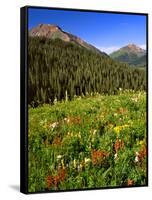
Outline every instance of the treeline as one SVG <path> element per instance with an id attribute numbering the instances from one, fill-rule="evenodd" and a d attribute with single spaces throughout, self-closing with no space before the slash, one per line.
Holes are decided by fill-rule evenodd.
<path id="1" fill-rule="evenodd" d="M 117 94 L 119 88 L 125 89 L 142 90 L 146 90 L 146 74 L 145 70 L 140 70 L 129 67 L 125 64 L 121 64 L 113 60 L 109 57 L 104 54 L 100 54 L 95 52 L 79 46 L 73 43 L 65 42 L 59 39 L 52 40 L 44 38 L 34 37 L 29 37 L 28 46 L 28 103 L 34 106 L 36 106 L 42 103 L 49 103 L 55 101 L 53 99 L 62 100 L 67 98 L 71 100 L 75 95 L 79 96 L 98 92 L 104 94 Z"/>

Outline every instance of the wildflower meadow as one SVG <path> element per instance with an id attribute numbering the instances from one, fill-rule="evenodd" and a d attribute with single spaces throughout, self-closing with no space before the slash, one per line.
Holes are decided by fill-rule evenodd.
<path id="1" fill-rule="evenodd" d="M 55 101 L 53 105 L 46 104 L 33 108 L 29 106 L 28 149 L 28 184 L 29 192 L 68 190 L 103 188 L 115 187 L 138 186 L 146 185 L 147 181 L 147 150 L 146 107 L 146 93 L 141 91 L 137 92 L 130 90 L 124 90 L 115 95 L 103 95 L 95 94 L 91 96 L 80 97 L 76 97 L 71 101 Z"/>

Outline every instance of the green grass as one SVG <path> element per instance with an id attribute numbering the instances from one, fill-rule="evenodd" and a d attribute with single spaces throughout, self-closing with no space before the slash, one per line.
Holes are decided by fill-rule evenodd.
<path id="1" fill-rule="evenodd" d="M 146 94 L 143 92 L 126 91 L 114 96 L 104 96 L 98 95 L 76 99 L 72 101 L 62 102 L 57 102 L 54 106 L 46 105 L 36 108 L 29 108 L 28 156 L 29 162 L 28 168 L 29 172 L 28 187 L 29 192 L 79 189 L 104 187 L 142 185 L 146 185 L 146 134 Z"/>

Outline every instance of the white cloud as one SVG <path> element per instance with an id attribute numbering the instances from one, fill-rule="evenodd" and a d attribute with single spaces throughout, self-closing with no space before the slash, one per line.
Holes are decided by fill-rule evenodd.
<path id="1" fill-rule="evenodd" d="M 108 54 L 109 54 L 121 48 L 122 47 L 117 46 L 103 47 L 101 47 L 97 46 L 98 49 Z"/>
<path id="2" fill-rule="evenodd" d="M 143 44 L 138 46 L 141 47 L 141 48 L 146 50 L 146 44 Z"/>
<path id="3" fill-rule="evenodd" d="M 125 46 L 125 45 L 122 45 L 122 46 L 109 46 L 109 47 L 96 46 L 100 51 L 102 51 L 108 54 L 112 53 L 112 52 L 117 51 L 119 49 Z M 140 48 L 142 48 L 142 49 L 146 49 L 146 44 L 141 44 L 141 45 L 139 45 L 137 44 L 137 46 L 139 46 Z M 127 44 L 126 44 L 127 45 Z"/>

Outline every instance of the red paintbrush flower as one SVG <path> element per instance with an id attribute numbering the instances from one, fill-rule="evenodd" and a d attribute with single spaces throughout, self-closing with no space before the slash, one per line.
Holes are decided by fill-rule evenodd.
<path id="1" fill-rule="evenodd" d="M 47 177 L 47 189 L 50 190 L 50 189 L 53 184 L 53 177 L 49 175 Z"/>
<path id="2" fill-rule="evenodd" d="M 143 161 L 146 156 L 147 152 L 145 145 L 143 145 L 138 153 L 138 158 L 140 162 L 144 162 Z"/>

